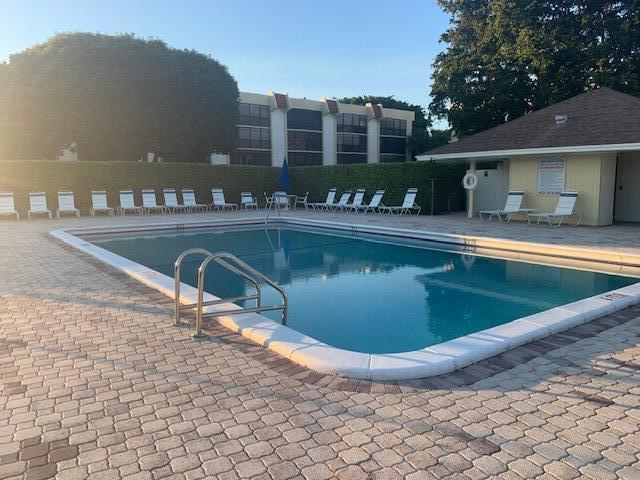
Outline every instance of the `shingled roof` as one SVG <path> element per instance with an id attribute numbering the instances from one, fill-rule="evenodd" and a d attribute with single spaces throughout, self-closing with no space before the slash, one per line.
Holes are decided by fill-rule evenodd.
<path id="1" fill-rule="evenodd" d="M 492 152 L 559 147 L 607 145 L 640 143 L 640 98 L 607 88 L 603 87 L 581 94 L 508 122 L 448 144 L 435 148 L 420 155 L 428 158 L 444 155 L 448 158 L 455 158 L 455 154 L 459 154 L 463 157 L 470 157 L 471 153 Z M 567 116 L 566 122 L 556 122 L 556 116 Z"/>

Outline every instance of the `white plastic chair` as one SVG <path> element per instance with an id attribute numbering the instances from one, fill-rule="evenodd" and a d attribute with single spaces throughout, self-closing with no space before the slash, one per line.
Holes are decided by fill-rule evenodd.
<path id="1" fill-rule="evenodd" d="M 385 208 L 381 201 L 386 190 L 377 190 L 368 205 L 361 205 L 359 208 L 355 209 L 356 213 L 360 213 L 377 212 L 379 208 Z"/>
<path id="2" fill-rule="evenodd" d="M 163 191 L 164 200 L 166 209 L 170 212 L 182 211 L 184 212 L 189 210 L 188 206 L 178 203 L 177 196 L 175 189 L 171 188 L 164 188 Z"/>
<path id="3" fill-rule="evenodd" d="M 501 210 L 485 210 L 479 212 L 480 219 L 484 220 L 483 215 L 488 215 L 488 221 L 491 221 L 492 217 L 496 216 L 501 223 L 504 216 L 510 222 L 510 215 L 513 214 L 529 212 L 531 210 L 523 209 L 521 207 L 524 195 L 524 191 L 514 191 L 509 191 L 505 205 L 505 207 Z"/>
<path id="4" fill-rule="evenodd" d="M 94 216 L 98 213 L 105 213 L 110 216 L 114 215 L 114 209 L 108 206 L 107 197 L 106 191 L 92 191 L 91 194 L 92 202 L 92 206 L 90 209 L 90 215 Z"/>
<path id="5" fill-rule="evenodd" d="M 151 189 L 142 190 L 143 207 L 146 213 L 155 212 L 163 213 L 167 212 L 167 208 L 165 206 L 157 204 L 155 190 Z"/>
<path id="6" fill-rule="evenodd" d="M 550 226 L 554 226 L 559 227 L 566 218 L 570 226 L 577 226 L 581 221 L 582 215 L 574 212 L 576 202 L 579 193 L 575 191 L 563 191 L 560 195 L 554 212 L 544 212 L 527 214 L 528 222 L 531 226 L 531 220 L 533 219 L 537 220 L 536 224 L 539 224 L 541 220 L 546 220 Z M 577 216 L 577 220 L 575 224 L 570 223 L 571 218 Z M 553 220 L 557 219 L 558 223 L 554 225 Z"/>
<path id="7" fill-rule="evenodd" d="M 132 190 L 121 190 L 119 193 L 120 205 L 117 209 L 119 215 L 126 215 L 127 211 L 131 211 L 137 214 L 144 214 L 144 207 L 135 205 L 134 195 Z"/>
<path id="8" fill-rule="evenodd" d="M 45 192 L 30 192 L 29 195 L 30 207 L 28 213 L 28 219 L 31 220 L 34 215 L 42 214 L 46 214 L 51 220 L 52 216 L 51 210 L 47 209 L 46 196 Z"/>
<path id="9" fill-rule="evenodd" d="M 58 219 L 62 215 L 68 213 L 73 214 L 77 217 L 80 217 L 80 211 L 75 207 L 74 200 L 74 195 L 72 191 L 58 191 L 58 208 L 56 211 L 56 215 Z"/>
<path id="10" fill-rule="evenodd" d="M 336 210 L 342 210 L 348 203 L 351 197 L 352 193 L 351 191 L 347 191 L 342 194 L 338 202 L 334 204 L 328 206 L 327 209 Z"/>
<path id="11" fill-rule="evenodd" d="M 258 209 L 258 204 L 256 199 L 251 192 L 241 192 L 241 198 L 240 209 L 250 209 L 255 208 L 256 212 Z"/>
<path id="12" fill-rule="evenodd" d="M 0 192 L 0 216 L 11 216 L 15 215 L 18 221 L 21 217 L 15 208 L 14 197 L 12 192 Z"/>
<path id="13" fill-rule="evenodd" d="M 224 194 L 223 189 L 219 188 L 212 188 L 211 192 L 212 194 L 212 200 L 213 202 L 210 207 L 216 210 L 220 210 L 231 209 L 231 210 L 238 209 L 238 205 L 235 203 L 227 203 Z"/>
<path id="14" fill-rule="evenodd" d="M 332 187 L 328 192 L 325 202 L 316 202 L 308 204 L 313 209 L 325 210 L 329 208 L 334 204 L 337 191 L 337 187 Z"/>
<path id="15" fill-rule="evenodd" d="M 308 209 L 310 205 L 308 202 L 309 192 L 307 191 L 304 196 L 296 196 L 295 198 L 294 207 L 293 205 L 294 210 L 297 210 L 298 206 L 299 206 L 303 207 L 306 211 Z"/>
<path id="16" fill-rule="evenodd" d="M 355 193 L 351 204 L 344 205 L 340 210 L 346 211 L 348 210 L 357 212 L 358 209 L 362 207 L 363 202 L 365 193 L 365 189 L 357 189 Z"/>
<path id="17" fill-rule="evenodd" d="M 209 208 L 209 206 L 205 204 L 201 204 L 197 203 L 194 191 L 193 189 L 182 189 L 182 193 L 183 201 L 184 205 L 189 208 L 190 211 L 198 210 L 203 211 L 207 211 Z"/>
<path id="18" fill-rule="evenodd" d="M 415 201 L 418 189 L 416 188 L 409 188 L 406 193 L 404 199 L 402 206 L 389 206 L 379 207 L 379 211 L 384 212 L 391 214 L 397 213 L 398 214 L 410 214 L 415 210 L 417 215 L 421 212 L 421 207 L 415 203 Z"/>

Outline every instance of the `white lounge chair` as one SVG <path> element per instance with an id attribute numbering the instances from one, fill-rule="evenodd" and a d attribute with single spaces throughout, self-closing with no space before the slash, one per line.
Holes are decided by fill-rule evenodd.
<path id="1" fill-rule="evenodd" d="M 156 212 L 163 213 L 167 212 L 167 208 L 165 206 L 157 204 L 155 190 L 151 189 L 146 189 L 142 191 L 143 208 L 146 213 Z"/>
<path id="2" fill-rule="evenodd" d="M 256 212 L 258 209 L 257 197 L 256 199 L 251 192 L 241 192 L 241 198 L 240 209 L 250 209 L 255 208 Z"/>
<path id="3" fill-rule="evenodd" d="M 75 207 L 74 200 L 74 195 L 72 191 L 58 191 L 58 208 L 56 211 L 56 215 L 58 219 L 62 215 L 68 213 L 73 214 L 77 217 L 80 217 L 80 211 Z"/>
<path id="4" fill-rule="evenodd" d="M 314 209 L 325 210 L 329 208 L 334 204 L 337 191 L 337 187 L 333 187 L 329 189 L 325 202 L 316 202 L 307 204 Z"/>
<path id="5" fill-rule="evenodd" d="M 546 220 L 550 226 L 560 226 L 566 218 L 570 226 L 572 217 L 577 217 L 577 222 L 571 226 L 576 226 L 581 222 L 582 215 L 574 213 L 578 192 L 572 191 L 563 191 L 560 195 L 554 212 L 545 212 L 528 214 L 528 222 L 530 225 L 532 220 L 537 220 L 536 224 L 539 224 L 541 220 Z M 557 219 L 557 224 L 553 223 L 553 219 Z"/>
<path id="6" fill-rule="evenodd" d="M 211 204 L 211 208 L 216 210 L 220 210 L 231 209 L 231 210 L 238 209 L 238 205 L 235 203 L 227 203 L 224 194 L 223 189 L 219 188 L 213 188 L 211 189 L 213 203 Z"/>
<path id="7" fill-rule="evenodd" d="M 114 215 L 114 209 L 108 206 L 107 197 L 106 191 L 92 191 L 91 194 L 92 202 L 92 206 L 90 209 L 90 215 L 94 216 L 98 213 L 105 213 L 108 215 Z"/>
<path id="8" fill-rule="evenodd" d="M 28 213 L 28 219 L 31 220 L 34 215 L 43 214 L 47 215 L 51 220 L 52 216 L 51 211 L 47 209 L 46 198 L 45 192 L 30 192 L 29 197 L 30 207 Z"/>
<path id="9" fill-rule="evenodd" d="M 15 209 L 14 197 L 12 192 L 0 192 L 0 216 L 11 216 L 15 215 L 17 220 L 20 220 L 20 215 Z"/>
<path id="10" fill-rule="evenodd" d="M 327 207 L 327 209 L 340 211 L 344 209 L 344 207 L 348 204 L 351 197 L 352 193 L 351 191 L 345 191 L 341 196 L 338 202 Z"/>
<path id="11" fill-rule="evenodd" d="M 406 193 L 404 199 L 402 206 L 389 206 L 379 207 L 379 211 L 384 212 L 391 214 L 397 213 L 398 214 L 410 214 L 415 210 L 417 215 L 421 212 L 421 207 L 415 203 L 415 199 L 417 194 L 418 188 L 409 188 Z"/>
<path id="12" fill-rule="evenodd" d="M 504 216 L 509 222 L 512 214 L 521 214 L 534 212 L 532 209 L 525 209 L 521 208 L 524 195 L 524 191 L 515 190 L 509 192 L 507 198 L 504 209 L 500 210 L 485 210 L 479 212 L 480 219 L 484 221 L 484 216 L 488 215 L 488 222 L 495 216 L 502 222 Z"/>
<path id="13" fill-rule="evenodd" d="M 128 211 L 132 211 L 133 213 L 140 214 L 144 214 L 144 207 L 135 205 L 134 195 L 132 190 L 121 190 L 119 193 L 120 205 L 117 209 L 118 215 L 125 215 Z"/>
<path id="14" fill-rule="evenodd" d="M 356 213 L 363 212 L 361 213 L 376 212 L 380 207 L 385 208 L 381 201 L 385 192 L 384 190 L 377 190 L 368 205 L 361 205 L 359 208 L 355 209 Z"/>
<path id="15" fill-rule="evenodd" d="M 177 195 L 175 189 L 171 188 L 164 188 L 163 191 L 164 200 L 166 209 L 170 212 L 182 211 L 183 212 L 189 211 L 190 209 L 189 207 L 183 204 L 179 204 L 177 199 Z"/>
<path id="16" fill-rule="evenodd" d="M 189 207 L 190 211 L 198 210 L 202 211 L 206 211 L 210 208 L 207 204 L 200 204 L 196 202 L 195 194 L 193 189 L 182 189 L 183 202 L 185 206 Z"/>
<path id="17" fill-rule="evenodd" d="M 355 193 L 351 204 L 348 204 L 340 208 L 343 211 L 356 211 L 363 206 L 362 205 L 364 198 L 365 193 L 365 189 L 357 189 Z"/>

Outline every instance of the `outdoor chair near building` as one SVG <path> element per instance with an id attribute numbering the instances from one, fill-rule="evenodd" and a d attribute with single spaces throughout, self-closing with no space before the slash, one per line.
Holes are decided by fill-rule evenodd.
<path id="1" fill-rule="evenodd" d="M 340 211 L 344 209 L 344 207 L 348 204 L 352 194 L 352 191 L 345 191 L 341 196 L 338 202 L 329 206 L 328 205 L 328 209 L 336 211 Z"/>
<path id="2" fill-rule="evenodd" d="M 409 188 L 406 193 L 402 205 L 398 206 L 387 206 L 379 207 L 378 211 L 391 214 L 410 214 L 414 212 L 419 215 L 421 208 L 415 201 L 418 190 L 417 188 Z"/>
<path id="3" fill-rule="evenodd" d="M 537 220 L 536 224 L 539 224 L 541 220 L 545 220 L 551 226 L 559 227 L 566 218 L 569 225 L 576 226 L 580 224 L 583 215 L 575 213 L 575 206 L 578 195 L 578 192 L 574 191 L 565 191 L 561 192 L 554 212 L 548 212 L 532 213 L 528 214 L 528 222 L 531 226 L 532 220 Z M 572 225 L 571 222 L 571 218 L 576 218 L 576 222 Z M 552 222 L 557 219 L 557 223 Z"/>
<path id="4" fill-rule="evenodd" d="M 186 205 L 178 203 L 177 195 L 175 189 L 171 188 L 163 188 L 163 194 L 165 206 L 168 211 L 173 213 L 178 212 L 187 212 L 191 208 Z"/>
<path id="5" fill-rule="evenodd" d="M 58 208 L 56 211 L 56 215 L 59 219 L 61 215 L 68 214 L 72 214 L 76 216 L 76 217 L 80 217 L 80 211 L 75 206 L 74 197 L 74 193 L 71 191 L 58 191 Z"/>
<path id="6" fill-rule="evenodd" d="M 369 203 L 370 204 L 361 204 L 358 208 L 354 208 L 356 213 L 360 213 L 377 212 L 380 208 L 384 208 L 382 201 L 383 195 L 384 197 L 385 190 L 377 190 Z"/>
<path id="7" fill-rule="evenodd" d="M 252 192 L 241 192 L 241 197 L 240 208 L 246 210 L 253 209 L 258 210 L 258 205 L 257 198 L 253 196 Z"/>
<path id="8" fill-rule="evenodd" d="M 90 215 L 95 217 L 97 213 L 104 213 L 113 217 L 114 213 L 114 209 L 108 206 L 107 196 L 106 191 L 92 191 L 91 193 L 92 205 L 90 209 Z"/>
<path id="9" fill-rule="evenodd" d="M 322 210 L 326 210 L 334 204 L 337 191 L 337 187 L 333 187 L 329 189 L 325 202 L 317 202 L 308 204 L 312 209 L 317 210 L 315 209 Z"/>
<path id="10" fill-rule="evenodd" d="M 518 190 L 509 191 L 505 205 L 505 207 L 501 210 L 484 210 L 479 212 L 479 215 L 482 222 L 487 215 L 489 222 L 495 215 L 501 223 L 505 218 L 508 223 L 511 219 L 511 215 L 524 214 L 533 213 L 533 209 L 522 209 L 522 203 L 524 195 L 524 191 Z"/>
<path id="11" fill-rule="evenodd" d="M 149 213 L 153 212 L 160 213 L 167 213 L 167 208 L 163 205 L 158 205 L 157 202 L 155 190 L 151 189 L 143 189 L 142 194 L 143 208 L 145 213 Z"/>
<path id="12" fill-rule="evenodd" d="M 357 189 L 354 195 L 353 199 L 351 203 L 343 206 L 339 209 L 342 211 L 357 211 L 357 209 L 361 208 L 364 200 L 365 189 Z"/>
<path id="13" fill-rule="evenodd" d="M 295 211 L 300 206 L 304 208 L 306 210 L 308 209 L 310 205 L 308 202 L 309 192 L 307 191 L 304 196 L 296 196 L 295 199 L 293 207 Z"/>
<path id="14" fill-rule="evenodd" d="M 0 216 L 15 216 L 18 221 L 21 217 L 15 208 L 14 197 L 12 192 L 0 192 Z"/>
<path id="15" fill-rule="evenodd" d="M 210 205 L 212 209 L 225 211 L 225 209 L 238 210 L 238 203 L 226 203 L 224 192 L 222 188 L 211 188 L 212 198 L 212 204 Z"/>
<path id="16" fill-rule="evenodd" d="M 120 206 L 116 208 L 119 215 L 125 215 L 129 211 L 138 214 L 144 214 L 144 207 L 135 205 L 134 195 L 132 190 L 121 190 L 119 193 Z"/>
<path id="17" fill-rule="evenodd" d="M 189 211 L 197 211 L 195 210 L 203 211 L 207 211 L 210 207 L 206 204 L 197 203 L 194 191 L 193 189 L 188 188 L 186 189 L 182 189 L 183 204 L 188 207 Z"/>
<path id="18" fill-rule="evenodd" d="M 29 192 L 29 200 L 30 206 L 28 212 L 28 219 L 31 220 L 34 215 L 47 215 L 51 220 L 52 216 L 52 212 L 47 208 L 46 197 L 45 192 Z"/>

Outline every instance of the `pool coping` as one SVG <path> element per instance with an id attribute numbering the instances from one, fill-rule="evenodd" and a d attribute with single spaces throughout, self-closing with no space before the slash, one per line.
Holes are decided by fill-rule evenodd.
<path id="1" fill-rule="evenodd" d="M 415 379 L 445 374 L 522 345 L 571 328 L 633 305 L 640 303 L 640 282 L 515 320 L 505 324 L 414 351 L 388 354 L 370 354 L 350 351 L 331 346 L 258 314 L 252 313 L 215 317 L 218 323 L 281 355 L 302 366 L 319 372 L 352 378 L 382 381 Z M 82 227 L 56 230 L 49 232 L 53 237 L 125 273 L 131 277 L 174 299 L 174 282 L 173 278 L 97 246 L 75 235 L 136 232 L 173 229 L 179 232 L 189 228 L 244 226 L 275 224 L 329 228 L 344 231 L 432 241 L 455 245 L 471 255 L 486 255 L 491 252 L 499 252 L 498 256 L 521 261 L 533 261 L 534 256 L 544 256 L 552 259 L 549 265 L 567 266 L 583 262 L 601 266 L 609 272 L 623 274 L 640 268 L 640 256 L 621 253 L 475 236 L 467 236 L 426 231 L 279 216 L 267 220 L 258 217 L 188 222 L 184 223 L 166 222 L 136 226 Z M 181 283 L 181 303 L 196 303 L 197 288 Z M 205 307 L 206 312 L 240 308 L 233 303 Z M 205 301 L 218 299 L 213 295 L 205 293 Z"/>

